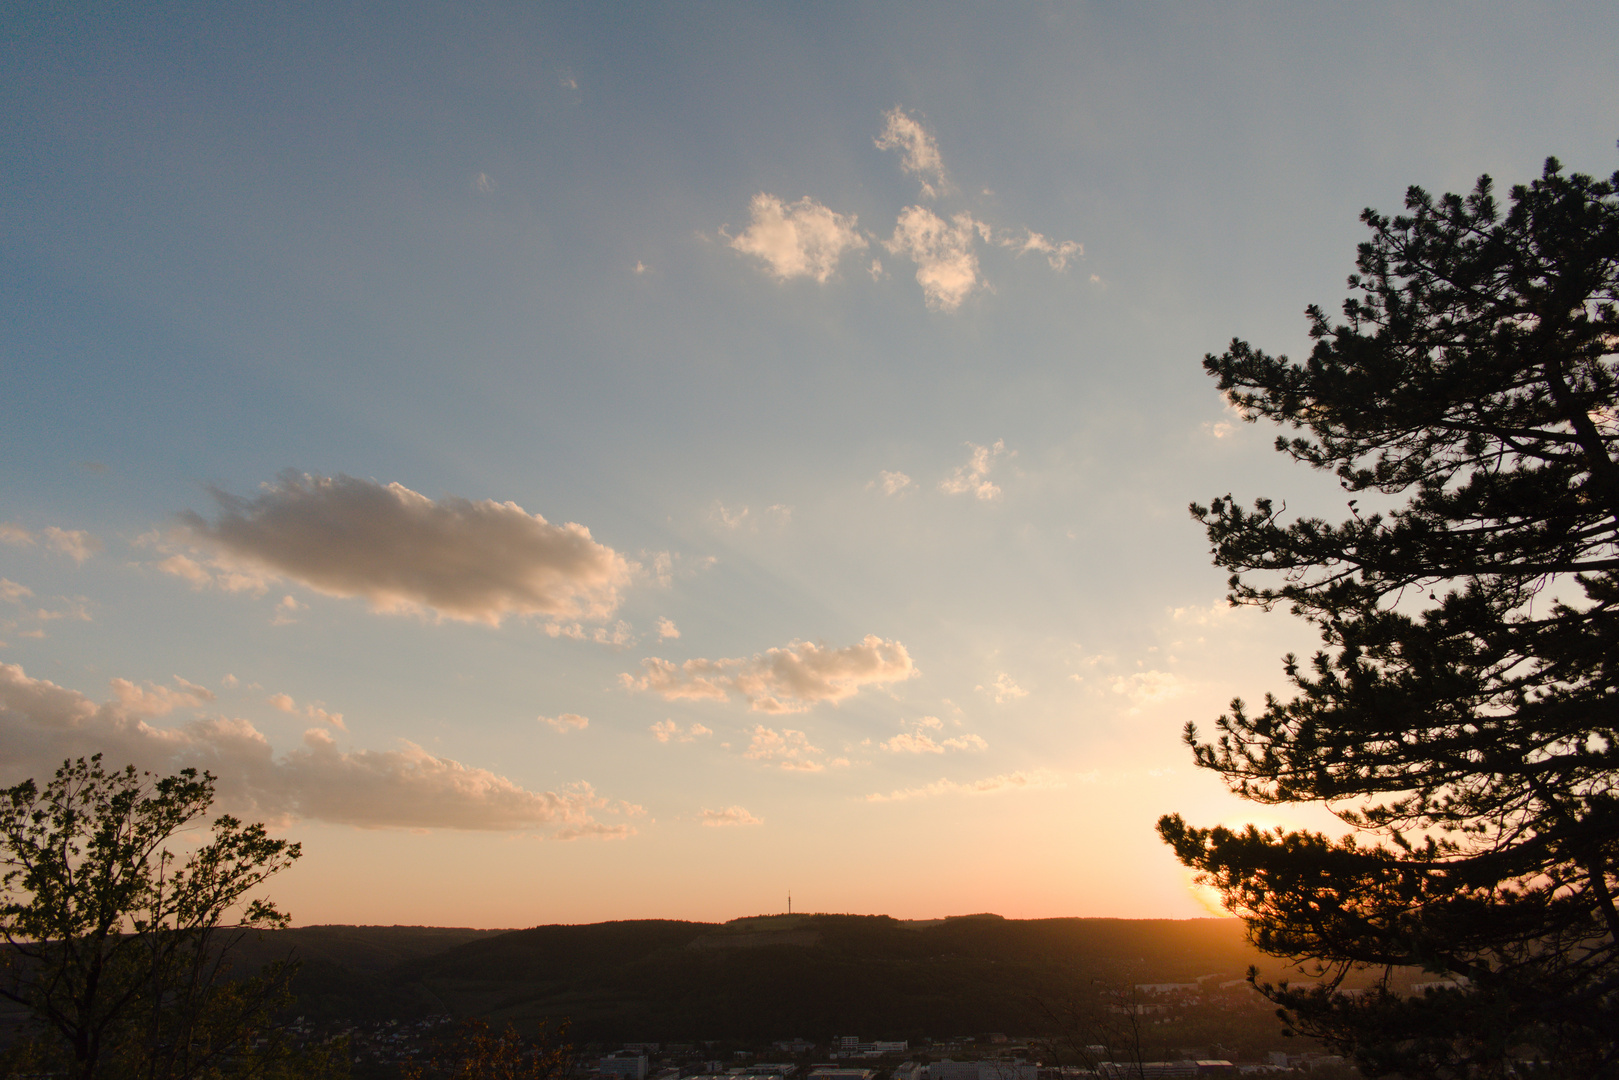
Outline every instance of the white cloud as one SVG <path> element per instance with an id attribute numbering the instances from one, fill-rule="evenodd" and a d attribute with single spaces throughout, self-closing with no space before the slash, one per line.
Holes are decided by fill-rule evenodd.
<path id="1" fill-rule="evenodd" d="M 1045 255 L 1049 266 L 1054 270 L 1061 272 L 1066 270 L 1071 260 L 1083 256 L 1083 245 L 1075 241 L 1054 241 L 1038 232 L 1026 229 L 1021 239 L 1009 234 L 996 241 L 1002 246 L 1015 249 L 1019 256 L 1032 252 Z"/>
<path id="2" fill-rule="evenodd" d="M 0 578 L 0 599 L 6 602 L 20 604 L 23 600 L 34 596 L 32 590 L 25 586 L 5 578 Z"/>
<path id="3" fill-rule="evenodd" d="M 939 489 L 946 494 L 972 494 L 980 500 L 992 500 L 1001 495 L 1002 489 L 987 478 L 995 463 L 1003 456 L 1007 456 L 1004 440 L 997 439 L 990 447 L 982 446 L 969 442 L 965 444 L 973 450 L 966 465 L 957 466 L 953 474 L 940 482 Z"/>
<path id="4" fill-rule="evenodd" d="M 1021 687 L 1006 672 L 1002 672 L 997 675 L 993 685 L 994 699 L 997 704 L 1004 704 L 1028 695 L 1028 691 Z"/>
<path id="5" fill-rule="evenodd" d="M 665 617 L 660 616 L 656 622 L 657 633 L 660 640 L 676 639 L 680 638 L 680 632 L 673 621 Z"/>
<path id="6" fill-rule="evenodd" d="M 332 478 L 287 474 L 250 500 L 214 491 L 221 512 L 212 523 L 194 513 L 183 514 L 178 537 L 207 562 L 179 552 L 156 565 L 197 585 L 262 593 L 268 582 L 282 576 L 329 595 L 365 598 L 381 612 L 432 610 L 440 617 L 497 624 L 508 614 L 591 619 L 609 618 L 636 566 L 612 549 L 593 540 L 587 527 L 573 523 L 555 525 L 513 503 L 447 497 L 437 502 L 396 483 L 386 485 L 341 475 Z"/>
<path id="7" fill-rule="evenodd" d="M 81 564 L 104 547 L 102 543 L 85 530 L 67 530 L 54 526 L 48 526 L 37 535 L 20 525 L 13 523 L 0 523 L 0 541 L 17 547 L 32 547 L 37 545 L 42 537 L 47 548 L 68 557 Z"/>
<path id="8" fill-rule="evenodd" d="M 294 597 L 289 594 L 283 596 L 282 600 L 276 605 L 276 612 L 271 625 L 288 625 L 296 622 L 295 613 L 307 609 L 307 605 L 300 602 Z"/>
<path id="9" fill-rule="evenodd" d="M 1137 712 L 1142 706 L 1159 703 L 1181 695 L 1186 691 L 1185 681 L 1173 673 L 1154 670 L 1146 670 L 1126 676 L 1119 676 L 1111 679 L 1111 688 L 1114 693 L 1127 697 L 1132 706 L 1131 712 Z"/>
<path id="10" fill-rule="evenodd" d="M 115 681 L 115 700 L 98 704 L 81 693 L 27 675 L 20 666 L 0 663 L 0 784 L 12 784 L 30 776 L 43 781 L 66 759 L 101 752 L 111 767 L 130 763 L 163 775 L 188 765 L 209 770 L 218 776 L 219 810 L 278 824 L 304 819 L 363 827 L 446 828 L 474 830 L 515 830 L 543 826 L 566 826 L 592 836 L 596 811 L 616 812 L 586 784 L 576 784 L 560 792 L 532 792 L 495 773 L 437 756 L 408 741 L 395 751 L 341 750 L 328 730 L 311 728 L 298 748 L 277 757 L 266 738 L 246 720 L 217 716 L 196 719 L 177 727 L 156 728 L 145 721 L 155 708 L 201 689 L 184 683 L 179 692 Z M 596 831 L 622 835 L 614 825 Z"/>
<path id="11" fill-rule="evenodd" d="M 694 723 L 683 732 L 679 725 L 671 720 L 666 719 L 651 725 L 649 729 L 660 743 L 678 742 L 685 743 L 693 742 L 696 738 L 712 734 L 713 730 L 699 723 Z"/>
<path id="12" fill-rule="evenodd" d="M 586 729 L 589 724 L 588 718 L 578 714 L 564 713 L 554 717 L 538 716 L 537 721 L 548 725 L 558 732 L 564 733 Z"/>
<path id="13" fill-rule="evenodd" d="M 102 548 L 101 542 L 84 530 L 65 530 L 52 526 L 43 530 L 47 546 L 53 550 L 71 558 L 77 563 L 81 564 Z"/>
<path id="14" fill-rule="evenodd" d="M 754 815 L 740 805 L 734 805 L 727 808 L 716 810 L 704 808 L 701 812 L 703 826 L 716 827 L 762 825 L 764 820 Z"/>
<path id="15" fill-rule="evenodd" d="M 858 226 L 857 215 L 840 215 L 806 196 L 793 203 L 785 203 L 777 196 L 759 192 L 752 198 L 750 224 L 743 232 L 729 240 L 729 246 L 738 252 L 763 260 L 771 274 L 782 280 L 808 276 L 821 283 L 827 282 L 846 252 L 866 250 L 868 243 Z"/>
<path id="16" fill-rule="evenodd" d="M 941 779 L 922 787 L 896 790 L 886 794 L 873 792 L 866 797 L 869 802 L 891 802 L 950 795 L 982 795 L 1017 790 L 1033 790 L 1065 787 L 1063 781 L 1053 772 L 1043 769 L 1017 771 L 966 782 Z"/>
<path id="17" fill-rule="evenodd" d="M 868 483 L 867 488 L 880 487 L 884 494 L 891 496 L 900 495 L 916 485 L 911 477 L 900 471 L 881 470 L 877 479 Z"/>
<path id="18" fill-rule="evenodd" d="M 821 749 L 811 745 L 805 733 L 796 729 L 785 728 L 779 732 L 761 725 L 756 725 L 752 732 L 749 747 L 743 752 L 746 758 L 778 765 L 782 768 L 791 771 L 820 772 L 825 766 L 812 756 L 822 753 Z"/>
<path id="19" fill-rule="evenodd" d="M 937 717 L 925 716 L 916 721 L 909 731 L 903 732 L 880 744 L 881 749 L 895 753 L 921 754 L 925 753 L 942 754 L 948 750 L 967 751 L 982 751 L 987 749 L 987 742 L 975 733 L 938 740 L 929 732 L 941 730 L 943 724 Z"/>
<path id="20" fill-rule="evenodd" d="M 215 694 L 206 688 L 175 675 L 176 689 L 147 682 L 142 686 L 121 678 L 110 679 L 110 685 L 122 710 L 133 716 L 158 716 L 167 714 L 176 708 L 198 708 L 215 699 Z"/>
<path id="21" fill-rule="evenodd" d="M 753 711 L 772 713 L 803 712 L 822 702 L 839 702 L 858 693 L 863 686 L 903 681 L 918 674 L 903 644 L 869 635 L 859 643 L 838 650 L 802 640 L 746 658 L 712 660 L 692 659 L 680 665 L 658 658 L 645 658 L 640 678 L 625 672 L 619 678 L 626 688 L 655 692 L 666 700 L 689 699 L 727 700 L 734 691 L 747 699 Z"/>
<path id="22" fill-rule="evenodd" d="M 310 703 L 301 710 L 302 714 L 310 719 L 341 729 L 346 730 L 343 714 L 328 712 L 321 703 Z M 281 711 L 296 715 L 301 713 L 297 703 L 289 694 L 277 693 L 266 698 L 266 702 Z"/>
<path id="23" fill-rule="evenodd" d="M 919 122 L 897 105 L 884 114 L 885 126 L 883 132 L 873 141 L 878 150 L 900 150 L 902 169 L 919 180 L 924 197 L 933 198 L 947 186 L 943 164 L 935 139 Z"/>
<path id="24" fill-rule="evenodd" d="M 922 286 L 925 301 L 929 307 L 946 312 L 953 312 L 979 284 L 979 265 L 975 247 L 978 225 L 969 213 L 957 213 L 948 223 L 930 210 L 919 206 L 909 206 L 901 212 L 892 237 L 883 244 L 892 253 L 906 255 L 917 264 L 916 280 Z"/>

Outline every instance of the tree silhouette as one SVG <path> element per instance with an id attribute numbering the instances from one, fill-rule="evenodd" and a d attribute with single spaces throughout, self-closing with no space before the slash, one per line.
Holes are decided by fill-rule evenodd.
<path id="1" fill-rule="evenodd" d="M 1312 353 L 1300 364 L 1237 341 L 1203 363 L 1237 411 L 1291 428 L 1276 449 L 1336 477 L 1348 498 L 1348 517 L 1337 526 L 1258 498 L 1249 511 L 1228 496 L 1193 508 L 1230 580 L 1230 603 L 1289 608 L 1316 626 L 1324 645 L 1309 661 L 1284 658 L 1292 693 L 1251 710 L 1235 699 L 1208 741 L 1189 722 L 1184 735 L 1198 765 L 1219 772 L 1235 792 L 1261 803 L 1322 802 L 1351 828 L 1339 841 L 1317 833 L 1193 828 L 1175 814 L 1159 821 L 1161 837 L 1244 919 L 1259 948 L 1316 965 L 1324 982 L 1310 990 L 1263 986 L 1292 1027 L 1353 1054 L 1364 1072 L 1416 1076 L 1499 1075 L 1513 1058 L 1540 1057 L 1562 1077 L 1615 1075 L 1619 1011 L 1619 797 L 1619 403 L 1616 398 L 1619 181 L 1566 173 L 1550 158 L 1540 179 L 1513 189 L 1504 214 L 1486 176 L 1467 197 L 1408 190 L 1405 215 L 1388 218 L 1371 211 L 1341 323 L 1308 308 Z M 1456 985 L 1413 998 L 1395 994 L 1389 975 L 1408 964 L 1447 974 Z M 1376 968 L 1380 982 L 1363 996 L 1335 992 L 1353 968 Z"/>
<path id="2" fill-rule="evenodd" d="M 254 1074 L 277 1062 L 276 1048 L 260 1038 L 271 1033 L 270 1012 L 285 1001 L 290 970 L 283 965 L 255 978 L 227 980 L 229 944 L 248 929 L 285 926 L 287 919 L 270 902 L 246 895 L 299 856 L 299 846 L 269 837 L 262 826 L 223 816 L 192 846 L 182 835 L 214 800 L 214 777 L 191 769 L 159 779 L 130 768 L 108 773 L 97 756 L 64 763 L 42 791 L 32 779 L 0 792 L 0 931 L 7 941 L 0 995 L 29 1009 L 38 1027 L 16 1050 L 20 1071 L 63 1074 L 82 1080 L 116 1077 L 162 1080 Z M 193 846 L 188 856 L 170 848 Z"/>

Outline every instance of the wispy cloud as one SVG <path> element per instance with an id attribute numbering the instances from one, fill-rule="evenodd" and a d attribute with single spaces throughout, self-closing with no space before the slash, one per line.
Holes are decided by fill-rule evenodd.
<path id="1" fill-rule="evenodd" d="M 677 639 L 682 635 L 674 622 L 666 617 L 660 617 L 656 620 L 656 628 L 659 639 L 664 640 Z"/>
<path id="2" fill-rule="evenodd" d="M 885 127 L 882 133 L 874 139 L 874 145 L 880 150 L 898 150 L 901 154 L 901 166 L 905 173 L 918 178 L 924 198 L 935 198 L 947 185 L 942 158 L 935 139 L 918 120 L 897 105 L 884 114 Z"/>
<path id="3" fill-rule="evenodd" d="M 973 734 L 937 739 L 934 734 L 942 729 L 944 723 L 936 717 L 924 716 L 912 724 L 909 729 L 880 744 L 883 750 L 894 753 L 921 754 L 925 753 L 942 754 L 948 751 L 982 751 L 987 749 L 987 742 L 980 736 Z"/>
<path id="4" fill-rule="evenodd" d="M 211 521 L 188 511 L 172 542 L 187 546 L 155 565 L 198 586 L 262 593 L 270 581 L 285 577 L 327 595 L 364 598 L 381 612 L 430 611 L 443 618 L 499 624 L 506 615 L 536 615 L 564 619 L 605 619 L 613 613 L 636 566 L 617 552 L 595 541 L 586 527 L 575 523 L 555 525 L 513 503 L 448 497 L 435 501 L 400 485 L 353 478 L 286 474 L 250 500 L 215 491 L 220 513 Z"/>
<path id="5" fill-rule="evenodd" d="M 115 680 L 113 699 L 99 704 L 79 692 L 27 675 L 20 666 L 0 663 L 0 783 L 50 775 L 63 759 L 101 752 L 112 764 L 128 763 L 163 774 L 185 766 L 205 768 L 217 775 L 221 810 L 278 823 L 304 819 L 364 827 L 443 828 L 474 830 L 516 830 L 544 826 L 568 827 L 584 837 L 598 826 L 594 813 L 620 811 L 583 782 L 559 791 L 531 791 L 498 774 L 433 754 L 405 740 L 397 751 L 343 750 L 326 728 L 309 728 L 298 748 L 278 757 L 265 737 L 247 720 L 207 715 L 174 727 L 154 727 L 146 719 L 183 698 L 204 701 L 202 688 L 183 682 L 173 690 Z M 625 831 L 609 823 L 596 832 L 622 836 Z"/>
<path id="6" fill-rule="evenodd" d="M 563 713 L 557 716 L 551 717 L 542 715 L 537 717 L 537 721 L 547 725 L 557 732 L 565 733 L 587 729 L 590 722 L 587 717 L 573 713 Z"/>
<path id="7" fill-rule="evenodd" d="M 1065 787 L 1062 779 L 1050 770 L 1038 769 L 1029 771 L 1017 771 L 966 782 L 942 779 L 921 787 L 901 789 L 886 793 L 873 793 L 866 796 L 868 802 L 892 802 L 952 795 L 974 796 L 1021 790 L 1034 790 Z"/>
<path id="8" fill-rule="evenodd" d="M 791 771 L 821 772 L 826 766 L 814 756 L 822 753 L 821 749 L 811 744 L 803 731 L 787 728 L 778 731 L 759 724 L 752 730 L 750 743 L 743 756 L 749 759 L 775 764 L 783 769 Z"/>
<path id="9" fill-rule="evenodd" d="M 666 700 L 689 699 L 727 700 L 733 692 L 745 697 L 753 711 L 772 713 L 803 712 L 822 702 L 838 702 L 858 693 L 862 687 L 904 681 L 918 673 L 902 643 L 869 635 L 858 644 L 835 650 L 816 643 L 799 641 L 746 658 L 712 660 L 695 658 L 678 665 L 656 657 L 642 660 L 642 675 L 621 674 L 620 681 L 627 688 L 657 693 Z"/>
<path id="10" fill-rule="evenodd" d="M 266 698 L 267 703 L 281 711 L 295 715 L 302 715 L 317 722 L 327 724 L 342 730 L 346 730 L 343 714 L 329 712 L 324 707 L 324 703 L 309 703 L 301 710 L 294 699 L 286 693 L 275 693 Z"/>
<path id="11" fill-rule="evenodd" d="M 657 741 L 661 743 L 677 742 L 690 743 L 700 737 L 712 734 L 713 730 L 699 723 L 693 723 L 685 730 L 672 720 L 666 719 L 651 725 L 649 729 Z"/>
<path id="12" fill-rule="evenodd" d="M 763 819 L 754 815 L 740 805 L 735 805 L 722 809 L 701 809 L 701 819 L 704 826 L 713 827 L 748 826 L 763 824 Z"/>
<path id="13" fill-rule="evenodd" d="M 908 490 L 916 486 L 911 477 L 902 471 L 881 470 L 877 479 L 868 483 L 867 488 L 879 488 L 887 495 L 891 496 L 902 495 Z"/>
<path id="14" fill-rule="evenodd" d="M 840 214 L 806 196 L 793 203 L 785 203 L 775 195 L 760 193 L 752 198 L 750 223 L 742 233 L 729 239 L 729 246 L 740 253 L 761 260 L 771 274 L 782 280 L 805 276 L 822 283 L 828 280 L 845 254 L 867 249 L 868 243 L 858 226 L 857 216 Z"/>
<path id="15" fill-rule="evenodd" d="M 1110 685 L 1114 693 L 1125 697 L 1132 705 L 1131 712 L 1139 711 L 1142 707 L 1178 697 L 1186 691 L 1185 681 L 1173 673 L 1156 670 L 1147 670 L 1113 678 Z"/>
<path id="16" fill-rule="evenodd" d="M 49 525 L 36 534 L 17 523 L 0 523 L 0 542 L 19 547 L 33 547 L 38 545 L 42 540 L 47 549 L 66 556 L 81 564 L 103 549 L 102 542 L 85 530 L 68 530 Z"/>
<path id="17" fill-rule="evenodd" d="M 1009 455 L 1003 440 L 998 439 L 991 446 L 983 446 L 969 442 L 965 444 L 972 450 L 967 463 L 957 467 L 952 474 L 939 482 L 939 489 L 946 494 L 971 494 L 978 499 L 987 501 L 1000 497 L 1002 489 L 987 478 L 995 465 L 1003 456 L 1015 456 L 1015 452 Z"/>

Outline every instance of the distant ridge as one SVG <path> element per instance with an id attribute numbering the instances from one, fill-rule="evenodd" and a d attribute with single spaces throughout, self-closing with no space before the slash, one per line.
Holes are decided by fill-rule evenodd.
<path id="1" fill-rule="evenodd" d="M 1237 920 L 1012 919 L 983 913 L 935 920 L 904 921 L 881 915 L 807 914 L 750 916 L 721 924 L 671 920 L 633 920 L 500 931 L 422 927 L 311 926 L 266 934 L 243 957 L 243 968 L 290 953 L 304 961 L 296 986 L 300 1011 L 316 1019 L 405 1019 L 442 1011 L 531 1026 L 543 1019 L 572 1018 L 575 1037 L 584 1042 L 639 1040 L 768 1040 L 858 1031 L 878 1038 L 919 1039 L 970 1031 L 1035 1032 L 1050 1024 L 1049 1008 L 1077 993 L 1094 994 L 1096 985 L 1187 982 L 1210 974 L 1237 980 L 1251 964 L 1276 968 L 1248 945 Z"/>

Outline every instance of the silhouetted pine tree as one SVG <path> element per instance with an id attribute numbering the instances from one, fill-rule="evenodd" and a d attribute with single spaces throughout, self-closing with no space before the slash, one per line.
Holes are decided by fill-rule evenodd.
<path id="1" fill-rule="evenodd" d="M 1237 699 L 1209 742 L 1189 722 L 1184 733 L 1198 765 L 1220 772 L 1235 792 L 1261 803 L 1323 801 L 1353 830 L 1340 841 L 1316 833 L 1192 828 L 1176 814 L 1159 821 L 1160 835 L 1222 895 L 1266 952 L 1319 964 L 1322 988 L 1263 987 L 1293 1028 L 1350 1052 L 1371 1075 L 1499 1075 L 1512 1057 L 1539 1056 L 1561 1077 L 1616 1075 L 1619 1025 L 1619 797 L 1619 401 L 1615 401 L 1619 340 L 1619 180 L 1565 174 L 1552 158 L 1537 181 L 1513 189 L 1504 215 L 1485 176 L 1468 197 L 1408 190 L 1405 216 L 1362 215 L 1373 236 L 1362 245 L 1341 324 L 1309 308 L 1313 352 L 1303 364 L 1267 355 L 1238 340 L 1203 365 L 1247 420 L 1267 419 L 1294 429 L 1276 448 L 1385 508 L 1350 506 L 1347 521 L 1290 518 L 1268 498 L 1245 510 L 1228 496 L 1193 508 L 1230 580 L 1232 604 L 1288 607 L 1317 626 L 1325 646 L 1308 662 L 1284 659 L 1295 693 L 1251 711 Z M 1401 964 L 1461 977 L 1458 988 L 1412 998 L 1390 992 L 1388 972 Z M 1382 969 L 1382 985 L 1362 997 L 1332 992 L 1349 969 Z"/>

